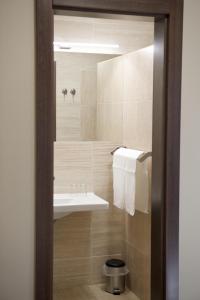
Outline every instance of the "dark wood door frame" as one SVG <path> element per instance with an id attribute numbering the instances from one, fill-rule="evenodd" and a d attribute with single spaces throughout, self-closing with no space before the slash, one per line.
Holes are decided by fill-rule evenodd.
<path id="1" fill-rule="evenodd" d="M 35 300 L 52 300 L 53 276 L 53 145 L 54 136 L 53 119 L 54 96 L 53 89 L 53 10 L 70 10 L 148 16 L 155 16 L 155 55 L 154 60 L 153 143 L 152 221 L 151 296 L 151 300 L 178 300 L 179 292 L 179 190 L 180 131 L 181 79 L 182 45 L 182 34 L 183 0 L 59 0 L 40 0 L 36 0 L 36 243 Z"/>

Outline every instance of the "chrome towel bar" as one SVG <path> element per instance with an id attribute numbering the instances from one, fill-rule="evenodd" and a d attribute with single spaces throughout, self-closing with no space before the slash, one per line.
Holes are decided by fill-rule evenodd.
<path id="1" fill-rule="evenodd" d="M 137 161 L 138 160 L 140 162 L 142 162 L 146 160 L 147 158 L 152 157 L 152 152 L 146 152 L 142 154 L 138 157 Z"/>
<path id="2" fill-rule="evenodd" d="M 138 157 L 138 159 L 137 160 L 142 163 L 144 161 L 148 158 L 152 156 L 152 152 L 146 152 L 142 154 Z M 128 148 L 125 146 L 120 146 L 116 147 L 112 152 L 111 150 L 111 155 L 114 155 L 115 151 L 116 151 L 121 148 Z"/>

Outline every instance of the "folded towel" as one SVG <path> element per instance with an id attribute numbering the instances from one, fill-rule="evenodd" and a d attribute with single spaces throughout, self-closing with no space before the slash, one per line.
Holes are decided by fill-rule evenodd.
<path id="1" fill-rule="evenodd" d="M 114 200 L 114 205 L 119 208 L 124 209 L 131 215 L 133 216 L 135 212 L 135 199 L 136 179 L 136 175 L 137 159 L 143 152 L 141 151 L 123 148 L 119 148 L 121 149 L 116 150 L 114 154 L 113 161 L 113 178 Z"/>

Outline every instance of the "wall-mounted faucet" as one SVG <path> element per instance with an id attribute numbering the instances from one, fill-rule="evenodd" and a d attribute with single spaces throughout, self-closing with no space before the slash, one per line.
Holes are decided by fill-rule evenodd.
<path id="1" fill-rule="evenodd" d="M 72 95 L 73 101 L 74 103 L 74 97 L 76 94 L 76 88 L 75 90 L 74 88 L 70 90 L 70 94 Z M 64 101 L 66 96 L 67 96 L 68 92 L 68 91 L 65 87 L 62 91 L 63 97 L 64 95 Z"/>
<path id="2" fill-rule="evenodd" d="M 64 95 L 64 99 L 65 101 L 65 96 L 67 96 L 68 90 L 66 88 L 62 90 L 62 94 Z"/>
<path id="3" fill-rule="evenodd" d="M 76 93 L 76 90 L 74 88 L 70 90 L 70 94 L 74 97 Z"/>

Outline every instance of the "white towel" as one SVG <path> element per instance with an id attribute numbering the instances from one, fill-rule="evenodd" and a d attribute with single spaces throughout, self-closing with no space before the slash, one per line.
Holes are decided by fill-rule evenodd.
<path id="1" fill-rule="evenodd" d="M 137 165 L 136 180 L 136 186 L 135 205 L 135 209 L 143 213 L 149 213 L 150 209 L 151 189 L 151 184 L 150 179 L 151 181 L 150 169 L 149 171 L 150 165 L 150 161 L 151 160 L 147 159 L 141 163 L 138 163 Z"/>
<path id="2" fill-rule="evenodd" d="M 135 212 L 135 200 L 136 178 L 136 173 L 137 159 L 143 152 L 141 151 L 123 148 L 119 148 L 121 149 L 116 150 L 114 154 L 113 161 L 113 178 L 114 200 L 114 205 L 121 209 L 125 209 L 129 214 L 133 216 Z"/>

